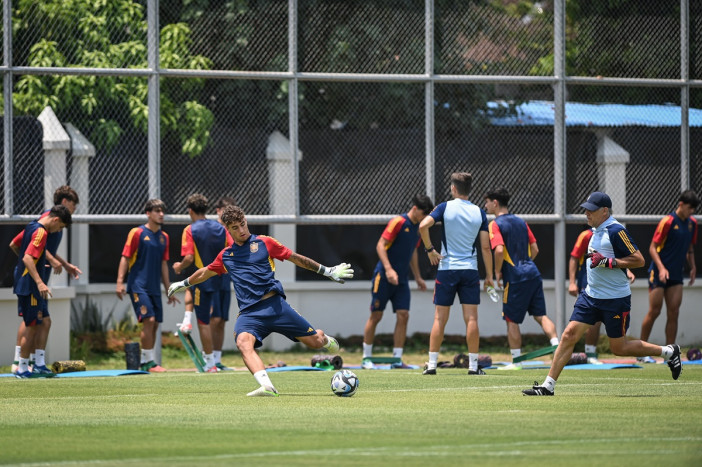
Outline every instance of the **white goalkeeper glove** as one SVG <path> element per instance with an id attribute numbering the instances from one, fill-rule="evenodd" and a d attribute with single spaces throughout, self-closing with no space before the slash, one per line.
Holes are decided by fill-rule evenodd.
<path id="1" fill-rule="evenodd" d="M 177 292 L 179 292 L 186 289 L 191 286 L 190 285 L 190 284 L 187 278 L 185 280 L 172 283 L 169 288 L 167 294 L 169 298 L 175 294 Z"/>
<path id="2" fill-rule="evenodd" d="M 326 277 L 328 277 L 332 280 L 339 283 L 344 283 L 345 279 L 349 279 L 353 278 L 354 270 L 352 269 L 350 264 L 344 263 L 331 267 L 327 267 L 320 265 L 318 272 Z"/>

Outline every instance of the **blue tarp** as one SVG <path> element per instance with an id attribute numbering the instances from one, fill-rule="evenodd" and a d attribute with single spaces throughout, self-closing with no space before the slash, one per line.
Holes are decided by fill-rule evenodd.
<path id="1" fill-rule="evenodd" d="M 674 105 L 634 105 L 612 104 L 589 104 L 573 102 L 567 102 L 565 106 L 566 126 L 605 127 L 639 126 L 654 127 L 676 127 L 681 125 L 681 107 Z M 517 115 L 505 117 L 494 117 L 490 119 L 491 123 L 498 126 L 553 126 L 555 113 L 553 101 L 531 101 L 517 106 Z M 689 127 L 702 127 L 702 109 L 691 109 L 689 111 Z M 496 110 L 507 106 L 503 103 L 493 102 L 488 106 Z"/>

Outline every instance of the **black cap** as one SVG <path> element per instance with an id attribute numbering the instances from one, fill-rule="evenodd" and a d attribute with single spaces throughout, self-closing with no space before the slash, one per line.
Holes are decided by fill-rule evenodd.
<path id="1" fill-rule="evenodd" d="M 586 202 L 580 205 L 583 208 L 590 211 L 594 211 L 604 207 L 611 209 L 612 207 L 612 203 L 610 197 L 606 194 L 602 192 L 593 192 L 588 198 Z"/>

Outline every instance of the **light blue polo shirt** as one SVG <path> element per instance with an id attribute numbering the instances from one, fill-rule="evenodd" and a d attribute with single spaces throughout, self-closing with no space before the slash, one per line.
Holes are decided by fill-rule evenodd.
<path id="1" fill-rule="evenodd" d="M 624 258 L 636 252 L 638 249 L 633 239 L 623 225 L 611 216 L 599 226 L 593 230 L 593 234 L 588 246 L 588 253 L 596 251 L 609 258 Z M 625 269 L 617 268 L 610 269 L 605 267 L 590 268 L 591 259 L 587 258 L 587 279 L 588 283 L 584 292 L 592 298 L 603 299 L 609 299 L 622 298 L 631 295 L 629 282 Z"/>
<path id="2" fill-rule="evenodd" d="M 439 264 L 438 270 L 462 270 L 469 269 L 478 270 L 477 252 L 480 247 L 479 238 L 480 231 L 488 232 L 488 224 L 486 214 L 483 210 L 469 201 L 457 198 L 440 204 L 430 213 L 435 222 L 443 222 L 441 254 L 443 258 Z"/>

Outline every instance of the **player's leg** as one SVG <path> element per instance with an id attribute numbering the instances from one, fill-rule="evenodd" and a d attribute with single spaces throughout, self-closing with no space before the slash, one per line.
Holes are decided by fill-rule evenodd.
<path id="1" fill-rule="evenodd" d="M 268 396 L 277 397 L 278 393 L 268 375 L 265 369 L 263 362 L 255 349 L 257 338 L 253 335 L 247 332 L 239 332 L 236 337 L 236 343 L 246 366 L 259 384 L 259 388 L 247 394 L 249 396 Z"/>
<path id="2" fill-rule="evenodd" d="M 556 327 L 552 320 L 547 315 L 545 299 L 543 292 L 543 285 L 541 277 L 525 282 L 526 291 L 529 297 L 529 303 L 528 307 L 529 313 L 537 322 L 541 327 L 544 333 L 549 339 L 551 346 L 559 344 Z"/>
<path id="3" fill-rule="evenodd" d="M 363 351 L 363 359 L 372 357 L 373 351 L 373 344 L 378 323 L 382 320 L 383 313 L 394 288 L 378 271 L 372 281 L 370 315 L 364 326 Z M 369 360 L 364 360 L 363 364 L 366 369 L 373 368 L 373 363 Z"/>
<path id="4" fill-rule="evenodd" d="M 647 315 L 644 318 L 641 329 L 640 338 L 641 340 L 648 341 L 654 324 L 661 312 L 663 304 L 665 292 L 665 288 L 656 282 L 649 281 L 649 307 Z"/>
<path id="5" fill-rule="evenodd" d="M 391 298 L 393 309 L 396 316 L 396 320 L 393 338 L 393 358 L 403 359 L 403 352 L 405 343 L 409 318 L 410 296 L 411 294 L 408 282 L 404 282 L 395 287 L 395 292 Z M 398 364 L 393 364 L 394 367 L 403 367 L 402 363 Z"/>
<path id="6" fill-rule="evenodd" d="M 192 287 L 186 289 L 184 295 L 184 317 L 179 329 L 181 332 L 186 334 L 192 332 L 192 320 L 194 309 Z"/>
<path id="7" fill-rule="evenodd" d="M 228 370 L 230 369 L 221 363 L 221 358 L 225 335 L 226 324 L 229 319 L 229 311 L 231 300 L 231 292 L 227 286 L 227 289 L 220 289 L 217 296 L 214 301 L 212 317 L 210 323 L 212 333 L 213 347 L 213 353 L 216 367 L 221 370 Z M 228 279 L 226 284 L 229 285 Z"/>
<path id="8" fill-rule="evenodd" d="M 597 359 L 597 347 L 599 340 L 600 330 L 601 326 L 601 322 L 597 322 L 592 326 L 588 329 L 585 335 L 585 352 L 589 363 L 600 363 Z"/>
<path id="9" fill-rule="evenodd" d="M 444 336 L 444 330 L 449 317 L 450 306 L 439 305 L 435 305 L 435 313 L 431 331 L 430 333 L 429 354 L 429 359 L 422 374 L 431 375 L 435 375 L 438 362 L 438 357 Z"/>
<path id="10" fill-rule="evenodd" d="M 520 325 L 510 320 L 505 317 L 507 332 L 508 344 L 512 358 L 513 359 L 521 355 L 522 335 L 521 337 Z"/>
<path id="11" fill-rule="evenodd" d="M 468 375 L 482 375 L 486 374 L 482 370 L 478 368 L 479 346 L 478 308 L 478 304 L 471 304 L 461 303 L 463 315 L 466 326 L 466 340 L 468 349 L 469 363 Z"/>
<path id="12" fill-rule="evenodd" d="M 212 301 L 214 297 L 214 293 L 203 290 L 196 285 L 193 289 L 193 303 L 202 347 L 204 354 L 205 365 L 204 372 L 217 372 L 214 359 L 213 350 L 213 342 L 210 321 L 210 314 L 212 307 Z"/>
<path id="13" fill-rule="evenodd" d="M 41 317 L 38 315 L 41 308 L 36 298 L 31 295 L 24 296 L 18 295 L 18 311 L 22 318 L 25 324 L 23 333 L 20 337 L 20 354 L 18 362 L 18 367 L 15 373 L 16 377 L 25 378 L 30 376 L 29 364 L 30 354 L 33 349 L 37 327 L 41 322 Z"/>
<path id="14" fill-rule="evenodd" d="M 683 284 L 676 284 L 666 288 L 664 292 L 667 316 L 665 331 L 667 345 L 674 344 L 676 340 L 678 326 L 679 312 L 682 300 L 683 290 Z"/>
<path id="15" fill-rule="evenodd" d="M 48 308 L 45 301 L 44 309 L 41 324 L 37 326 L 37 329 L 34 340 L 33 352 L 35 356 L 35 362 L 32 371 L 33 374 L 46 375 L 51 375 L 54 373 L 46 366 L 45 357 L 45 351 L 52 322 L 48 312 Z"/>
<path id="16" fill-rule="evenodd" d="M 579 341 L 583 335 L 591 325 L 589 324 L 576 321 L 570 321 L 563 333 L 557 349 L 556 349 L 548 376 L 556 382 L 562 370 L 571 358 L 575 346 Z"/>
<path id="17" fill-rule="evenodd" d="M 25 324 L 20 313 L 20 318 L 21 320 L 18 329 L 17 333 L 15 351 L 12 365 L 11 370 L 12 373 L 16 373 L 18 369 L 21 349 L 21 339 L 24 334 L 25 330 Z"/>
<path id="18" fill-rule="evenodd" d="M 363 349 L 363 358 L 372 357 L 373 343 L 377 326 L 382 319 L 383 315 L 383 310 L 372 310 L 368 319 L 365 324 L 364 328 Z"/>

